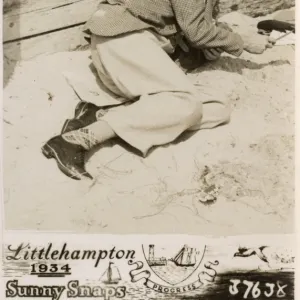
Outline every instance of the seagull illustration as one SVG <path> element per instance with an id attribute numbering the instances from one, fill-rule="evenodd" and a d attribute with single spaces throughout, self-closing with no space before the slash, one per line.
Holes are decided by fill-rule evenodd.
<path id="1" fill-rule="evenodd" d="M 293 263 L 294 265 L 295 256 L 287 249 L 280 249 L 267 246 L 262 246 L 258 248 L 253 248 L 239 247 L 238 252 L 234 253 L 234 257 L 248 257 L 255 256 L 255 255 L 261 260 L 266 263 L 267 263 L 268 267 L 274 269 L 292 269 L 294 268 Z"/>
<path id="2" fill-rule="evenodd" d="M 266 246 L 262 246 L 258 248 L 249 248 L 241 247 L 239 248 L 237 253 L 234 254 L 234 257 L 249 257 L 255 255 L 256 255 L 263 261 L 269 264 L 268 258 L 267 258 L 263 252 L 264 249 L 268 247 Z"/>

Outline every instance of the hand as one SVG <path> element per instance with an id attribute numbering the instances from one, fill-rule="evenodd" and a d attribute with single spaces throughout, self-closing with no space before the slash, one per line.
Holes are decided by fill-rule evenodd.
<path id="1" fill-rule="evenodd" d="M 204 49 L 203 51 L 204 55 L 207 60 L 212 61 L 219 59 L 223 50 L 219 48 L 211 48 L 209 49 Z"/>
<path id="2" fill-rule="evenodd" d="M 242 34 L 241 36 L 244 42 L 244 50 L 250 53 L 255 54 L 261 54 L 268 48 L 272 48 L 273 46 L 276 42 L 277 41 L 267 36 L 256 34 Z"/>

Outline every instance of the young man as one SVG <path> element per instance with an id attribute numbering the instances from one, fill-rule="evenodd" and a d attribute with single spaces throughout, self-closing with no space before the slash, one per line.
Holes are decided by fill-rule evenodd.
<path id="1" fill-rule="evenodd" d="M 216 0 L 107 0 L 99 5 L 99 9 L 86 24 L 86 30 L 91 34 L 91 43 L 92 59 L 101 80 L 109 90 L 117 95 L 134 102 L 126 106 L 119 106 L 103 115 L 101 108 L 89 103 L 82 102 L 75 108 L 75 117 L 64 126 L 62 134 L 51 139 L 41 148 L 46 158 L 54 158 L 62 172 L 73 179 L 93 178 L 85 169 L 84 162 L 85 153 L 93 147 L 115 137 L 119 137 L 141 152 L 145 156 L 150 148 L 172 142 L 184 131 L 212 128 L 229 122 L 230 110 L 226 100 L 222 96 L 222 92 L 213 91 L 213 82 L 211 88 L 204 86 L 197 90 L 184 73 L 172 60 L 169 55 L 173 53 L 176 45 L 182 45 L 182 34 L 190 46 L 202 50 L 207 60 L 216 60 L 223 51 L 238 57 L 244 50 L 254 53 L 262 53 L 269 44 L 266 38 L 258 40 L 253 37 L 243 37 L 223 27 L 218 27 L 213 19 L 213 12 Z"/>

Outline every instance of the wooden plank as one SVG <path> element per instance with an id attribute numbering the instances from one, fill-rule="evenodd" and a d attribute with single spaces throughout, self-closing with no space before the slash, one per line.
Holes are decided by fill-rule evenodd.
<path id="1" fill-rule="evenodd" d="M 50 0 L 52 1 L 46 0 L 4 0 L 4 11 L 3 11 L 6 16 L 10 16 L 19 15 L 31 12 L 44 10 L 46 9 L 50 9 L 75 2 L 86 1 L 84 0 Z"/>
<path id="2" fill-rule="evenodd" d="M 6 42 L 18 39 L 32 36 L 73 25 L 85 22 L 96 9 L 100 1 L 98 0 L 82 0 L 84 1 L 74 2 L 69 5 L 54 9 L 53 7 L 47 8 L 43 10 L 34 11 L 21 14 L 9 15 L 5 15 L 3 21 L 3 41 Z"/>
<path id="3" fill-rule="evenodd" d="M 77 27 L 41 36 L 19 42 L 10 43 L 3 46 L 3 50 L 5 58 L 10 61 L 23 60 L 27 60 L 35 57 L 42 54 L 47 53 L 53 53 L 73 50 L 79 47 L 87 44 L 83 37 L 82 32 L 82 26 Z"/>

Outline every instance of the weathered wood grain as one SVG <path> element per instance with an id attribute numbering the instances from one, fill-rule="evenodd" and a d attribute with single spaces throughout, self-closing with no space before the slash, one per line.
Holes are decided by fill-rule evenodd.
<path id="1" fill-rule="evenodd" d="M 71 3 L 84 1 L 86 0 L 50 0 L 52 1 L 46 0 L 4 0 L 3 3 L 4 12 L 6 16 L 17 15 L 18 15 L 30 12 L 38 11 L 61 6 L 62 5 L 67 5 Z"/>
<path id="2" fill-rule="evenodd" d="M 82 31 L 82 26 L 72 28 L 65 30 L 49 34 L 44 35 L 34 38 L 26 40 L 19 42 L 10 43 L 3 46 L 4 56 L 9 60 L 27 60 L 42 54 L 47 53 L 52 53 L 73 50 L 83 45 L 86 45 L 87 43 L 84 39 L 81 33 Z"/>
<path id="3" fill-rule="evenodd" d="M 46 4 L 42 6 L 39 4 L 39 9 L 35 6 L 31 6 L 32 11 L 22 12 L 22 7 L 19 12 L 14 14 L 11 12 L 3 17 L 3 40 L 6 42 L 17 39 L 45 33 L 62 28 L 82 23 L 86 21 L 97 7 L 99 1 L 92 0 L 70 1 L 62 1 L 54 0 L 51 6 Z"/>

